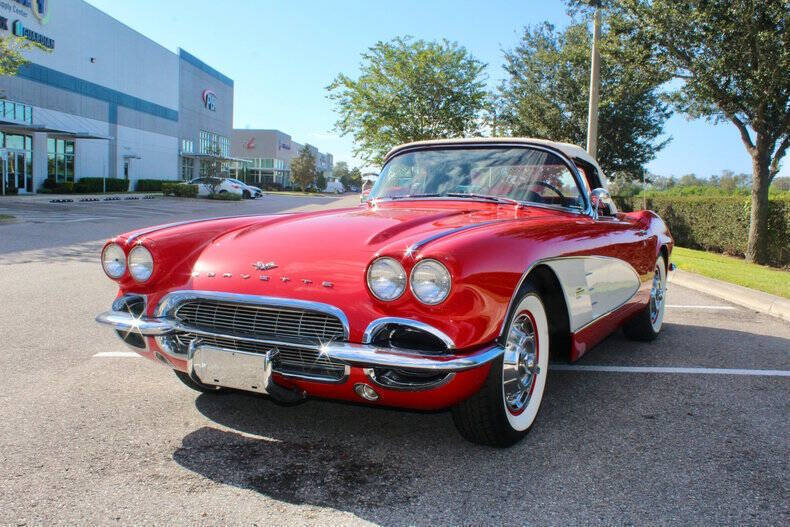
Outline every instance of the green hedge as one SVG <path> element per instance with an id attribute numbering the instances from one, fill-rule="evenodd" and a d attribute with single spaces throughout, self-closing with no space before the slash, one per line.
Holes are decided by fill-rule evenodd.
<path id="1" fill-rule="evenodd" d="M 665 197 L 647 197 L 647 208 L 656 212 L 666 222 L 677 245 L 684 247 L 717 252 L 732 255 L 743 256 L 746 252 L 750 219 L 751 201 L 750 197 L 737 196 L 723 197 Z M 769 262 L 775 266 L 790 266 L 790 197 L 780 197 L 769 200 L 768 227 Z M 638 210 L 642 208 L 642 200 L 641 196 L 627 197 L 614 197 L 619 209 L 626 211 Z"/>
<path id="2" fill-rule="evenodd" d="M 162 182 L 161 189 L 165 196 L 185 197 L 192 198 L 197 197 L 198 191 L 198 185 L 193 184 Z"/>
<path id="3" fill-rule="evenodd" d="M 227 192 L 218 192 L 220 193 L 213 194 L 208 196 L 209 199 L 231 201 L 241 201 L 243 196 L 238 194 Z"/>
<path id="4" fill-rule="evenodd" d="M 86 177 L 78 180 L 74 185 L 74 193 L 100 193 L 106 190 L 108 192 L 125 192 L 129 190 L 129 181 L 125 179 L 115 178 L 110 178 Z"/>
<path id="5" fill-rule="evenodd" d="M 140 179 L 136 181 L 135 190 L 139 192 L 162 192 L 162 185 L 166 182 L 162 180 L 152 179 Z"/>

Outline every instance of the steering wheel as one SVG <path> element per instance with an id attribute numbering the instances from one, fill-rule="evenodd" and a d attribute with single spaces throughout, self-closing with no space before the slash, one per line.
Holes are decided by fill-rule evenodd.
<path id="1" fill-rule="evenodd" d="M 543 181 L 535 181 L 530 184 L 535 185 L 541 186 L 550 190 L 556 193 L 563 202 L 566 198 L 562 192 L 558 188 L 551 184 Z M 531 190 L 527 192 L 528 200 L 536 202 L 541 203 L 543 202 L 543 198 L 537 193 Z"/>

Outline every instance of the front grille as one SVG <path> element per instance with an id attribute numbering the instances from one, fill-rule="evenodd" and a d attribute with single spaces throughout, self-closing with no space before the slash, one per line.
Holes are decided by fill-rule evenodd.
<path id="1" fill-rule="evenodd" d="M 329 381 L 343 380 L 346 368 L 344 364 L 321 355 L 318 349 L 321 343 L 345 339 L 345 331 L 342 321 L 332 314 L 296 308 L 249 304 L 203 298 L 187 300 L 176 307 L 171 316 L 188 326 L 200 330 L 199 335 L 183 332 L 167 337 L 167 343 L 175 352 L 186 354 L 192 341 L 197 338 L 201 343 L 227 349 L 258 353 L 264 353 L 274 348 L 278 351 L 273 364 L 273 370 L 286 375 L 314 378 Z M 277 343 L 248 341 L 236 337 L 245 337 L 263 341 L 277 341 Z M 314 346 L 309 348 L 287 344 L 290 343 Z"/>
<path id="2" fill-rule="evenodd" d="M 338 318 L 330 314 L 307 310 L 226 302 L 209 299 L 189 300 L 178 307 L 175 312 L 175 318 L 191 325 L 207 330 L 214 330 L 220 332 L 253 335 L 257 337 L 281 338 L 286 337 L 316 339 L 322 342 L 344 339 L 344 326 Z"/>

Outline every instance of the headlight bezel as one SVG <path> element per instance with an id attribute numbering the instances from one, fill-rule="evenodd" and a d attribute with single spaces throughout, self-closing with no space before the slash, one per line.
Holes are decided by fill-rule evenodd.
<path id="1" fill-rule="evenodd" d="M 384 302 L 389 302 L 394 301 L 402 297 L 408 286 L 409 279 L 408 274 L 402 264 L 396 259 L 388 256 L 384 256 L 375 259 L 370 263 L 366 272 L 366 284 L 369 292 L 377 299 Z M 402 277 L 402 282 L 398 294 L 389 298 L 382 297 L 377 293 L 372 284 L 371 274 L 374 270 L 375 266 L 385 262 L 392 262 L 399 270 Z"/>
<path id="2" fill-rule="evenodd" d="M 155 269 L 155 264 L 153 256 L 150 250 L 140 243 L 131 249 L 127 257 L 127 265 L 130 276 L 136 281 L 140 283 L 144 283 L 148 281 L 154 273 Z M 133 258 L 140 254 L 147 255 L 148 260 L 150 260 L 150 270 L 144 278 L 140 278 L 133 270 L 133 266 L 140 265 L 142 264 L 140 263 L 133 262 Z"/>
<path id="3" fill-rule="evenodd" d="M 409 277 L 409 288 L 413 296 L 421 303 L 430 306 L 434 306 L 443 303 L 450 295 L 452 288 L 452 275 L 447 267 L 439 260 L 431 258 L 427 258 L 419 261 L 411 270 Z M 420 267 L 429 266 L 438 266 L 439 270 L 446 275 L 446 288 L 443 295 L 440 298 L 427 300 L 420 297 L 414 284 L 416 275 Z"/>
<path id="4" fill-rule="evenodd" d="M 102 267 L 106 275 L 113 280 L 119 280 L 125 275 L 128 270 L 128 257 L 122 246 L 117 243 L 113 242 L 106 245 L 102 250 L 100 257 Z M 106 256 L 109 250 L 113 250 L 117 249 L 122 257 L 122 259 L 113 258 L 113 261 L 121 263 L 122 265 L 120 272 L 116 275 L 111 273 L 108 269 Z"/>

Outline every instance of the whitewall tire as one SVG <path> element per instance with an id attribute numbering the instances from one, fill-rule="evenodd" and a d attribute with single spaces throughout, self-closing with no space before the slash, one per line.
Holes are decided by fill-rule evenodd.
<path id="1" fill-rule="evenodd" d="M 492 363 L 485 384 L 476 394 L 453 408 L 453 419 L 461 435 L 468 440 L 476 443 L 500 447 L 510 446 L 527 434 L 533 425 L 540 409 L 546 385 L 549 361 L 549 337 L 547 313 L 537 289 L 527 281 L 523 286 L 506 326 L 502 344 L 505 349 L 503 355 Z"/>

